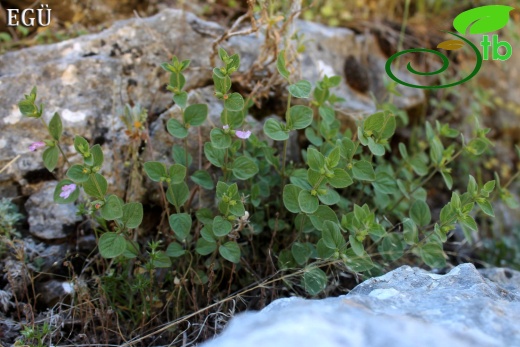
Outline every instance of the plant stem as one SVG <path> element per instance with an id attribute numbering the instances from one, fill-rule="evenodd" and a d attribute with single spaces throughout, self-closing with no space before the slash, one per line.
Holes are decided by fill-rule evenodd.
<path id="1" fill-rule="evenodd" d="M 282 191 L 285 184 L 285 178 L 286 180 L 285 174 L 285 170 L 287 155 L 287 147 L 288 139 L 284 141 L 283 149 L 282 166 L 281 174 L 282 176 Z M 286 121 L 286 126 L 292 126 L 291 122 L 290 113 L 291 98 L 291 94 L 289 93 L 287 101 L 287 106 L 285 115 Z"/>
<path id="2" fill-rule="evenodd" d="M 60 151 L 65 161 L 69 166 L 71 165 L 66 156 L 59 143 L 57 140 L 56 145 Z M 40 119 L 43 124 L 49 133 L 50 135 L 50 131 L 49 128 L 47 124 L 41 116 Z M 52 135 L 51 136 L 52 138 Z"/>
<path id="3" fill-rule="evenodd" d="M 189 163 L 188 147 L 187 142 L 187 137 L 185 137 L 183 142 L 184 142 L 185 159 L 185 163 L 187 172 L 185 178 L 185 182 L 188 183 L 188 179 Z"/>

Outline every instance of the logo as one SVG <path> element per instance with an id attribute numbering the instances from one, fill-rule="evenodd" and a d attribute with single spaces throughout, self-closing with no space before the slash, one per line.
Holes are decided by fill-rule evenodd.
<path id="1" fill-rule="evenodd" d="M 20 9 L 6 9 L 7 13 L 7 27 L 14 27 L 18 26 L 21 20 L 22 25 L 29 27 L 35 26 L 35 21 L 38 26 L 49 26 L 51 19 L 51 10 L 46 3 L 40 5 L 41 8 L 35 10 L 31 8 L 23 10 L 20 15 Z M 46 23 L 43 21 L 46 20 Z"/>
<path id="2" fill-rule="evenodd" d="M 391 65 L 393 61 L 404 54 L 422 52 L 436 54 L 442 61 L 442 67 L 435 71 L 431 72 L 422 72 L 416 70 L 412 67 L 410 61 L 407 65 L 407 69 L 410 73 L 421 76 L 431 76 L 439 74 L 445 71 L 449 66 L 449 60 L 445 55 L 435 50 L 423 48 L 410 49 L 399 52 L 391 56 L 386 62 L 385 69 L 390 78 L 396 82 L 403 85 L 414 88 L 429 89 L 436 89 L 452 87 L 463 83 L 474 77 L 479 71 L 482 65 L 483 60 L 489 60 L 491 47 L 491 59 L 504 61 L 512 57 L 512 47 L 507 41 L 499 41 L 498 35 L 493 34 L 490 41 L 489 35 L 484 35 L 500 29 L 507 25 L 509 18 L 509 12 L 515 8 L 503 5 L 490 5 L 478 7 L 461 13 L 453 20 L 453 26 L 458 33 L 443 31 L 457 38 L 459 38 L 445 41 L 437 45 L 437 48 L 448 50 L 457 50 L 467 45 L 474 51 L 476 58 L 476 63 L 472 72 L 462 80 L 444 85 L 430 86 L 426 86 L 411 84 L 402 80 L 395 76 L 391 69 Z M 481 54 L 479 48 L 463 36 L 467 34 L 475 35 L 483 34 L 483 38 L 480 44 L 483 50 L 483 54 Z M 500 47 L 504 48 L 504 54 L 499 51 Z"/>

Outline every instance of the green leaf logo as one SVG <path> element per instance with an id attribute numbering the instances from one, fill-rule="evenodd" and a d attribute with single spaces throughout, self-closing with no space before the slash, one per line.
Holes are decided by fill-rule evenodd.
<path id="1" fill-rule="evenodd" d="M 515 8 L 503 5 L 489 5 L 479 7 L 469 10 L 463 12 L 456 17 L 453 22 L 454 28 L 460 33 L 464 35 L 467 34 L 467 30 L 469 27 L 469 34 L 484 34 L 498 30 L 506 26 L 509 19 L 509 12 Z"/>

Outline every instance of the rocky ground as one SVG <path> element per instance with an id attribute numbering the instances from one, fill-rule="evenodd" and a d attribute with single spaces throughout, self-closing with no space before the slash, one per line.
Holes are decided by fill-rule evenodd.
<path id="1" fill-rule="evenodd" d="M 165 129 L 166 119 L 180 116 L 165 87 L 169 78 L 159 66 L 174 54 L 193 60 L 186 80 L 190 101 L 209 103 L 209 122 L 217 125 L 222 105 L 214 98 L 210 68 L 215 44 L 241 12 L 217 5 L 210 16 L 225 15 L 227 19 L 218 21 L 205 20 L 191 13 L 168 8 L 175 4 L 165 1 L 92 1 L 87 4 L 71 0 L 55 5 L 56 15 L 61 22 L 83 21 L 107 30 L 88 29 L 93 33 L 50 45 L 39 45 L 30 40 L 25 42 L 31 47 L 6 53 L 0 57 L 0 133 L 0 196 L 12 199 L 24 216 L 17 228 L 22 238 L 11 236 L 0 246 L 0 343 L 8 344 L 21 335 L 21 322 L 48 321 L 64 328 L 56 333 L 72 343 L 94 343 L 79 332 L 81 323 L 88 322 L 88 328 L 100 335 L 99 342 L 111 340 L 103 335 L 114 326 L 98 328 L 104 318 L 91 307 L 80 312 L 96 318 L 73 317 L 69 305 L 89 304 L 88 290 L 106 265 L 92 265 L 97 241 L 89 222 L 77 216 L 73 205 L 57 205 L 52 200 L 57 178 L 43 167 L 40 153 L 28 151 L 28 146 L 41 137 L 41 127 L 31 119 L 22 118 L 16 103 L 34 86 L 38 86 L 38 99 L 43 102 L 48 113 L 59 112 L 63 119 L 66 139 L 64 152 L 73 161 L 72 136 L 77 133 L 102 146 L 106 163 L 103 169 L 115 194 L 142 201 L 147 207 L 149 227 L 161 214 L 154 208 L 160 198 L 150 182 L 143 184 L 132 182 L 132 170 L 127 166 L 129 149 L 142 143 L 129 141 L 126 126 L 120 117 L 125 104 L 140 105 L 149 111 L 149 143 L 142 155 L 171 163 L 170 151 L 174 142 Z M 362 283 L 347 297 L 325 301 L 329 306 L 295 300 L 274 302 L 263 314 L 244 316 L 242 323 L 235 322 L 226 334 L 229 340 L 216 340 L 207 346 L 231 346 L 237 338 L 248 346 L 258 342 L 283 345 L 295 345 L 300 342 L 289 335 L 287 344 L 276 337 L 288 333 L 284 324 L 265 334 L 261 331 L 246 338 L 236 327 L 263 324 L 271 330 L 271 315 L 283 305 L 290 313 L 276 313 L 277 317 L 323 317 L 322 334 L 329 334 L 334 328 L 330 312 L 348 321 L 358 314 L 373 325 L 358 326 L 365 333 L 353 337 L 330 335 L 329 346 L 339 346 L 338 341 L 364 344 L 380 326 L 396 322 L 394 316 L 413 315 L 418 304 L 422 302 L 420 319 L 401 318 L 409 330 L 433 330 L 431 335 L 416 336 L 418 340 L 406 339 L 410 346 L 420 342 L 443 344 L 489 346 L 520 343 L 512 325 L 518 310 L 518 286 L 487 281 L 470 265 L 461 265 L 442 277 L 409 268 L 401 268 L 385 276 Z M 387 93 L 383 78 L 388 46 L 394 43 L 373 26 L 356 22 L 351 28 L 332 28 L 319 24 L 298 21 L 295 26 L 305 37 L 305 49 L 299 61 L 302 76 L 315 84 L 323 72 L 343 76 L 343 81 L 336 93 L 347 100 L 337 107 L 345 129 L 377 108 L 376 100 Z M 492 128 L 491 137 L 497 141 L 494 160 L 489 160 L 489 169 L 496 169 L 507 179 L 518 170 L 513 148 L 520 138 L 518 104 L 520 69 L 520 54 L 514 54 L 506 69 L 496 62 L 489 62 L 478 76 L 477 88 L 469 90 L 483 103 L 475 106 L 474 95 L 438 94 L 436 100 L 458 103 L 455 122 L 464 128 L 468 126 L 464 117 L 477 110 L 483 114 L 484 125 Z M 233 86 L 246 94 L 255 88 L 254 81 L 270 78 L 275 68 L 263 60 L 262 45 L 267 39 L 261 32 L 235 36 L 221 43 L 227 49 L 241 54 L 241 72 Z M 402 88 L 392 100 L 398 108 L 407 111 L 412 122 L 418 122 L 426 112 L 442 120 L 445 110 L 429 104 L 430 95 L 417 89 Z M 277 117 L 282 106 L 278 100 L 283 90 L 275 80 L 263 93 L 247 119 L 251 129 L 258 134 L 266 117 Z M 518 215 L 506 207 L 496 206 L 497 222 L 485 230 L 491 235 L 499 235 L 520 225 Z M 198 143 L 205 141 L 210 128 L 208 124 L 200 133 L 193 131 L 188 147 L 193 157 L 198 157 Z M 464 297 L 479 303 L 481 311 L 443 301 L 447 297 Z M 300 161 L 300 138 L 293 138 L 288 158 Z M 498 270 L 487 277 L 502 273 L 517 280 L 518 273 Z M 452 318 L 463 313 L 468 320 L 462 322 Z M 173 330 L 169 335 L 184 337 L 181 330 Z M 398 135 L 406 139 L 410 134 L 404 128 Z M 383 314 L 378 322 L 373 320 L 373 313 Z M 395 346 L 406 343 L 395 336 Z M 137 18 L 132 14 L 135 7 L 141 15 Z M 357 282 L 349 278 L 350 290 Z M 2 1 L 4 9 L 14 4 Z M 476 257 L 470 248 L 467 256 Z M 189 10 L 203 11 L 185 5 Z M 453 327 L 447 332 L 441 327 Z"/>

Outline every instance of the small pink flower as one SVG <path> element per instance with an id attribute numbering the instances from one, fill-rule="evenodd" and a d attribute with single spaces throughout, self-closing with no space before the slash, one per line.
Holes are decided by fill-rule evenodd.
<path id="1" fill-rule="evenodd" d="M 237 130 L 235 133 L 238 138 L 243 139 L 248 139 L 250 137 L 251 133 L 251 131 L 243 131 Z"/>
<path id="2" fill-rule="evenodd" d="M 45 143 L 40 141 L 36 142 L 35 142 L 30 145 L 29 148 L 32 151 L 36 151 L 36 150 L 45 146 Z"/>
<path id="3" fill-rule="evenodd" d="M 70 185 L 65 185 L 62 187 L 61 192 L 59 196 L 65 199 L 69 197 L 75 190 L 76 188 L 76 184 L 68 184 Z"/>

